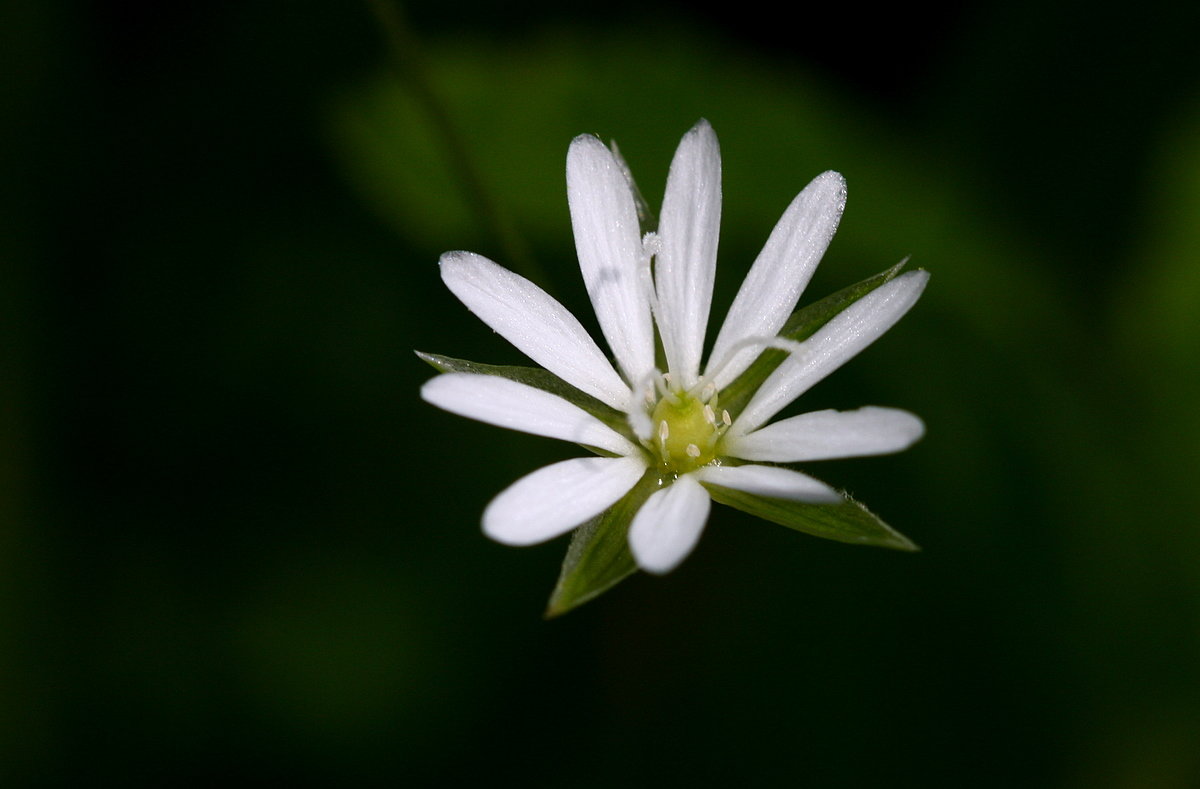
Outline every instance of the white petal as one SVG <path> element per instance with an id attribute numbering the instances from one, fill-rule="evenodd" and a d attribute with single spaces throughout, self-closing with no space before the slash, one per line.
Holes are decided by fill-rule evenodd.
<path id="1" fill-rule="evenodd" d="M 662 575 L 673 569 L 693 550 L 705 525 L 711 506 L 711 501 L 707 493 L 689 473 L 680 477 L 668 487 L 652 494 L 634 517 L 628 535 L 631 550 L 639 567 L 648 572 Z"/>
<path id="2" fill-rule="evenodd" d="M 670 371 L 684 388 L 689 388 L 697 382 L 712 294 L 716 262 L 721 208 L 721 163 L 718 142 L 710 124 L 702 120 L 684 136 L 674 156 L 668 177 L 658 231 L 661 248 L 655 264 L 655 284 L 658 303 L 658 326 Z"/>
<path id="3" fill-rule="evenodd" d="M 512 380 L 490 375 L 463 373 L 446 373 L 431 379 L 421 388 L 421 395 L 427 402 L 454 413 L 502 427 L 542 436 L 570 441 L 624 455 L 638 454 L 638 448 L 598 419 L 577 406 L 553 394 Z"/>
<path id="4" fill-rule="evenodd" d="M 486 535 L 499 542 L 511 545 L 530 545 L 548 540 L 572 529 L 604 511 L 631 489 L 645 471 L 645 463 L 639 458 L 608 458 L 590 457 L 567 460 L 540 469 L 522 478 L 494 498 L 485 509 L 483 516 L 483 529 Z"/>
<path id="5" fill-rule="evenodd" d="M 498 333 L 533 360 L 568 383 L 618 409 L 624 409 L 628 404 L 631 393 L 594 341 L 575 317 L 558 302 L 530 281 L 477 254 L 466 252 L 447 252 L 440 259 L 441 276 L 448 288 L 476 315 Z"/>
<path id="6" fill-rule="evenodd" d="M 695 472 L 703 482 L 766 497 L 816 503 L 835 503 L 844 500 L 838 492 L 826 484 L 807 475 L 790 469 L 752 464 L 740 466 L 706 466 Z"/>
<path id="7" fill-rule="evenodd" d="M 778 222 L 739 290 L 715 342 L 706 372 L 719 389 L 729 384 L 754 361 L 762 350 L 761 346 L 746 347 L 737 345 L 743 340 L 754 337 L 775 337 L 786 322 L 834 235 L 845 205 L 846 191 L 844 179 L 837 173 L 830 171 L 817 177 L 794 199 Z"/>
<path id="8" fill-rule="evenodd" d="M 734 423 L 729 434 L 735 438 L 752 432 L 811 387 L 869 345 L 895 324 L 916 303 L 928 280 L 928 272 L 913 270 L 875 289 L 835 317 L 802 344 L 802 348 L 795 351 L 769 376 Z"/>
<path id="9" fill-rule="evenodd" d="M 649 267 L 643 256 L 641 235 L 632 189 L 621 165 L 598 139 L 590 135 L 581 135 L 572 142 L 567 156 L 567 180 L 568 198 L 578 258 L 585 285 L 601 328 L 626 379 L 637 386 L 654 367 L 654 335 L 649 303 Z"/>
<path id="10" fill-rule="evenodd" d="M 918 417 L 904 410 L 876 407 L 865 407 L 857 410 L 843 412 L 828 410 L 807 413 L 779 421 L 726 443 L 729 455 L 749 460 L 783 462 L 797 462 L 885 454 L 905 450 L 924 435 L 924 425 Z"/>

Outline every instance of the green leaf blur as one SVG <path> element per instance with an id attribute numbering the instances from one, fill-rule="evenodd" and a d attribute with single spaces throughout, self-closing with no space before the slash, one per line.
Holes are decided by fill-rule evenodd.
<path id="1" fill-rule="evenodd" d="M 406 4 L 409 66 L 400 68 L 367 3 L 26 3 L 5 9 L 0 157 L 0 633 L 0 785 L 17 787 L 274 785 L 775 786 L 911 789 L 1192 789 L 1200 784 L 1200 485 L 1200 222 L 1200 4 L 1151 0 L 1126 13 L 1097 3 L 981 0 L 956 6 L 805 4 L 794 26 L 757 7 L 651 3 Z M 545 286 L 598 336 L 576 265 L 563 177 L 568 141 L 586 131 L 617 141 L 652 209 L 657 209 L 675 143 L 700 116 L 712 122 L 722 145 L 725 196 L 713 317 L 720 319 L 778 217 L 810 178 L 834 168 L 848 181 L 847 213 L 801 304 L 809 304 L 906 256 L 934 275 L 919 305 L 881 340 L 802 397 L 795 409 L 900 406 L 925 420 L 927 437 L 903 454 L 805 468 L 867 503 L 923 549 L 906 555 L 803 538 L 730 507 L 715 507 L 697 552 L 667 577 L 637 575 L 564 617 L 539 618 L 568 540 L 516 550 L 485 539 L 478 523 L 488 501 L 525 472 L 579 453 L 571 444 L 499 431 L 431 408 L 417 394 L 432 372 L 414 347 L 515 367 L 529 364 L 449 295 L 437 276 L 440 253 L 475 250 Z M 603 555 L 586 543 L 577 568 Z"/>

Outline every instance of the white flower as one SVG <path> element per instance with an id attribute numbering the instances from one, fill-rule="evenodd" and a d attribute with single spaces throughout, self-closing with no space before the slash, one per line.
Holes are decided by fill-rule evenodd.
<path id="1" fill-rule="evenodd" d="M 598 456 L 562 461 L 528 474 L 495 497 L 483 513 L 483 529 L 493 540 L 515 545 L 539 543 L 569 531 L 615 505 L 648 471 L 657 475 L 659 485 L 633 518 L 628 540 L 638 567 L 653 573 L 668 573 L 695 547 L 711 507 L 708 485 L 769 498 L 818 503 L 842 502 L 841 493 L 804 473 L 771 464 L 873 455 L 904 450 L 925 431 L 917 416 L 895 409 L 869 407 L 847 412 L 817 411 L 767 424 L 782 409 L 889 329 L 919 298 L 929 275 L 921 270 L 903 274 L 870 291 L 799 344 L 777 338 L 834 233 L 845 203 L 844 180 L 835 172 L 822 173 L 797 196 L 780 219 L 737 294 L 705 365 L 701 361 L 713 287 L 721 205 L 721 164 L 717 140 L 709 124 L 702 120 L 683 137 L 671 165 L 657 232 L 641 235 L 632 182 L 622 161 L 593 135 L 576 137 L 567 157 L 568 199 L 584 283 L 616 367 L 568 310 L 533 283 L 481 256 L 467 252 L 447 252 L 440 260 L 443 281 L 472 312 L 541 366 L 565 382 L 626 415 L 629 430 L 620 432 L 574 403 L 536 387 L 494 375 L 450 371 L 431 380 L 422 388 L 423 399 L 448 411 L 515 430 L 575 442 L 597 450 Z M 791 351 L 735 417 L 721 406 L 721 393 L 770 346 Z M 656 367 L 656 331 L 665 357 L 666 373 Z"/>

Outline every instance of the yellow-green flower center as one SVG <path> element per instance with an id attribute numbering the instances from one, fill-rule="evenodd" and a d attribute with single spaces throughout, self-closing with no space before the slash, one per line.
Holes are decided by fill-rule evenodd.
<path id="1" fill-rule="evenodd" d="M 718 456 L 720 439 L 729 425 L 728 413 L 715 410 L 715 396 L 706 402 L 688 393 L 669 392 L 659 399 L 651 415 L 654 432 L 651 439 L 651 448 L 665 472 L 675 475 L 686 473 L 714 462 Z"/>

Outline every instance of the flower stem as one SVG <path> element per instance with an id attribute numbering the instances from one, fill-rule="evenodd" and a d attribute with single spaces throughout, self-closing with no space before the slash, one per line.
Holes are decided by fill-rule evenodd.
<path id="1" fill-rule="evenodd" d="M 385 37 L 392 63 L 401 79 L 412 91 L 444 145 L 449 164 L 471 208 L 498 243 L 507 267 L 514 269 L 545 287 L 548 283 L 545 274 L 535 260 L 529 249 L 497 202 L 492 199 L 464 140 L 458 131 L 445 104 L 439 97 L 422 59 L 419 43 L 403 15 L 400 4 L 391 0 L 366 0 Z"/>

